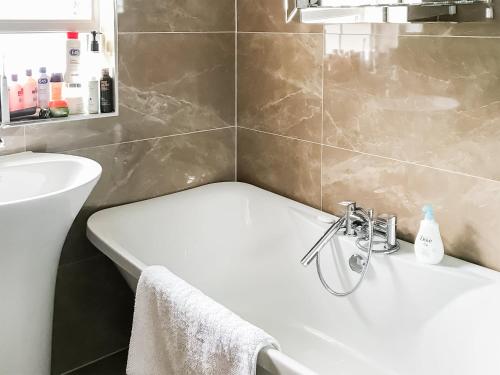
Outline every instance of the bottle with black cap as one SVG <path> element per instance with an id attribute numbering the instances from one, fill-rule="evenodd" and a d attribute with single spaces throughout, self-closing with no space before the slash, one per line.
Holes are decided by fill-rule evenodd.
<path id="1" fill-rule="evenodd" d="M 100 105 L 101 113 L 109 113 L 114 112 L 114 90 L 113 79 L 110 75 L 109 69 L 106 68 L 102 70 L 102 76 L 100 82 Z"/>

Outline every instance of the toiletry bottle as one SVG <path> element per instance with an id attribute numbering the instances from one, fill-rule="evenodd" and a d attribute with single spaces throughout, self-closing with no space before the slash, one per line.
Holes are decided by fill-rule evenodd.
<path id="1" fill-rule="evenodd" d="M 50 87 L 49 78 L 47 74 L 46 73 L 46 69 L 45 67 L 41 67 L 39 71 L 40 73 L 37 84 L 38 84 L 38 103 L 40 108 L 47 109 L 50 99 Z"/>
<path id="2" fill-rule="evenodd" d="M 114 111 L 114 99 L 113 80 L 109 73 L 109 69 L 105 69 L 101 70 L 103 75 L 100 81 L 100 103 L 101 113 L 110 113 Z"/>
<path id="3" fill-rule="evenodd" d="M 92 41 L 90 42 L 89 65 L 89 76 L 97 76 L 100 74 L 101 68 L 103 64 L 102 59 L 100 52 L 100 47 L 98 37 L 101 33 L 92 30 L 91 35 Z"/>
<path id="4" fill-rule="evenodd" d="M 70 115 L 81 114 L 85 113 L 85 107 L 82 89 L 82 85 L 79 83 L 68 83 L 65 87 L 65 99 L 68 105 L 69 113 Z"/>
<path id="5" fill-rule="evenodd" d="M 3 67 L 1 79 L 0 84 L 0 94 L 1 116 L 1 120 L 2 124 L 6 124 L 10 122 L 10 118 L 9 97 L 9 91 L 7 78 L 5 72 L 5 63 L 3 63 Z"/>
<path id="6" fill-rule="evenodd" d="M 32 70 L 27 68 L 26 73 L 26 79 L 23 85 L 24 97 L 24 108 L 34 108 L 38 107 L 38 97 L 37 82 L 33 79 L 32 74 Z"/>
<path id="7" fill-rule="evenodd" d="M 51 101 L 62 100 L 63 77 L 61 73 L 52 73 L 50 81 L 50 99 Z"/>
<path id="8" fill-rule="evenodd" d="M 69 83 L 80 83 L 80 69 L 81 47 L 81 43 L 78 37 L 78 32 L 67 32 L 66 51 L 66 66 L 65 81 Z"/>
<path id="9" fill-rule="evenodd" d="M 9 104 L 10 112 L 12 112 L 24 109 L 24 96 L 23 87 L 19 84 L 18 79 L 18 74 L 11 74 L 11 83 L 9 89 Z"/>
<path id="10" fill-rule="evenodd" d="M 427 205 L 423 207 L 424 218 L 420 223 L 420 228 L 416 238 L 414 247 L 417 260 L 422 263 L 431 264 L 437 264 L 441 262 L 444 256 L 444 249 L 439 228 L 439 224 L 435 221 L 432 206 Z"/>
<path id="11" fill-rule="evenodd" d="M 88 85 L 88 113 L 91 114 L 95 114 L 99 113 L 99 81 L 95 76 L 91 76 L 89 80 Z"/>

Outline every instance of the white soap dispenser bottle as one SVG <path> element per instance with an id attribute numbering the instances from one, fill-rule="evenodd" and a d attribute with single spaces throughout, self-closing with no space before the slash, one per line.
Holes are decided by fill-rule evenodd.
<path id="1" fill-rule="evenodd" d="M 429 264 L 437 264 L 441 262 L 444 256 L 444 249 L 439 228 L 439 224 L 435 221 L 432 206 L 427 205 L 423 207 L 424 218 L 420 223 L 420 228 L 416 238 L 414 247 L 417 260 L 422 263 Z"/>

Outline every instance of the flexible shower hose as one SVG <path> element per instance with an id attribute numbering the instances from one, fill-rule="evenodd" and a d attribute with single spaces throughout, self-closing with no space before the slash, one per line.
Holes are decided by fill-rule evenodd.
<path id="1" fill-rule="evenodd" d="M 368 250 L 366 259 L 366 263 L 363 267 L 358 281 L 350 291 L 344 292 L 339 292 L 330 287 L 323 275 L 321 267 L 321 262 L 320 257 L 321 251 L 317 253 L 316 260 L 316 265 L 319 278 L 322 284 L 327 291 L 333 295 L 340 297 L 344 297 L 349 295 L 356 291 L 362 283 L 364 279 L 367 270 L 370 263 L 371 256 L 373 251 L 373 231 L 374 233 L 373 221 L 370 217 L 363 212 L 360 212 L 361 216 L 367 220 L 368 224 Z"/>

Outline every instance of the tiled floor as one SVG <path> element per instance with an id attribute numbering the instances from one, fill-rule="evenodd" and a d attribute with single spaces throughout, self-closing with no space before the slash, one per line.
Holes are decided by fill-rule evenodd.
<path id="1" fill-rule="evenodd" d="M 126 370 L 127 350 L 125 350 L 118 353 L 99 361 L 95 363 L 84 367 L 67 375 L 124 375 Z"/>

